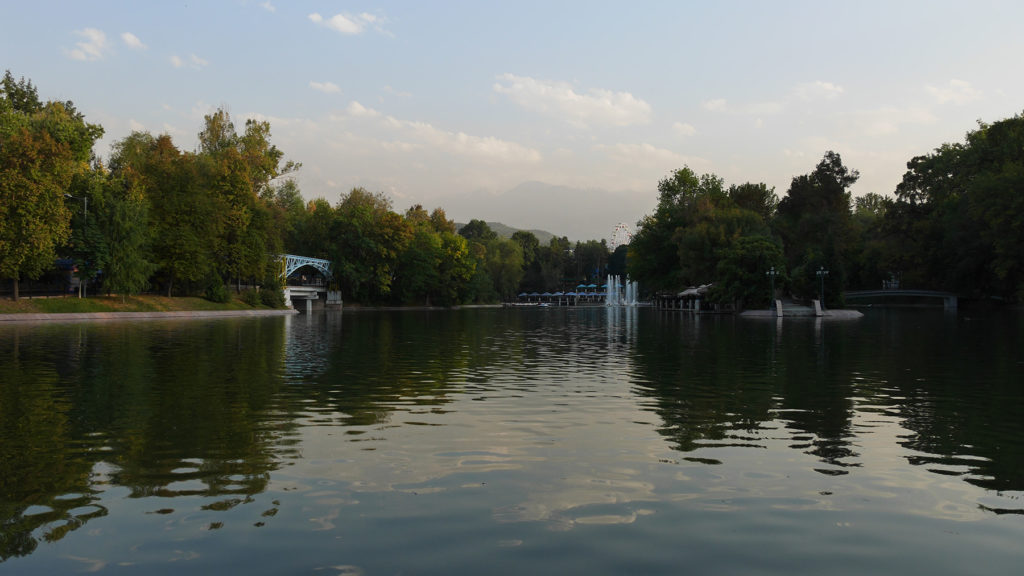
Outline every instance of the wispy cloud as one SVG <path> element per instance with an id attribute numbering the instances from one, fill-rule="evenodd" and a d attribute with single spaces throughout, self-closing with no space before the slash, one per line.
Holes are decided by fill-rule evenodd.
<path id="1" fill-rule="evenodd" d="M 372 122 L 371 126 L 388 131 L 395 136 L 385 141 L 378 141 L 377 146 L 395 150 L 412 150 L 429 151 L 449 156 L 466 157 L 489 163 L 526 165 L 535 164 L 543 160 L 540 152 L 532 148 L 513 142 L 493 137 L 472 135 L 467 133 L 444 130 L 424 122 L 404 120 L 382 114 L 376 110 L 365 106 L 356 101 L 351 101 L 346 110 L 348 117 Z"/>
<path id="2" fill-rule="evenodd" d="M 276 12 L 276 8 L 269 0 L 264 2 L 260 3 L 260 6 L 266 10 L 270 12 Z"/>
<path id="3" fill-rule="evenodd" d="M 616 92 L 596 88 L 579 94 L 570 83 L 547 81 L 505 73 L 497 77 L 499 81 L 492 86 L 496 93 L 507 95 L 511 100 L 523 108 L 561 119 L 571 124 L 582 127 L 594 125 L 627 126 L 650 123 L 651 118 L 651 108 L 649 104 L 627 92 Z"/>
<path id="4" fill-rule="evenodd" d="M 958 105 L 963 105 L 981 98 L 982 92 L 976 89 L 968 82 L 956 79 L 951 79 L 946 86 L 937 87 L 933 86 L 926 86 L 927 92 L 940 104 L 952 103 Z"/>
<path id="5" fill-rule="evenodd" d="M 928 110 L 920 107 L 905 107 L 887 106 L 876 109 L 863 111 L 854 114 L 853 117 L 865 135 L 873 137 L 889 135 L 898 133 L 902 125 L 930 125 L 938 121 L 937 117 Z"/>
<path id="6" fill-rule="evenodd" d="M 380 115 L 378 111 L 371 108 L 368 108 L 356 101 L 352 101 L 346 109 L 346 111 L 350 116 L 357 117 L 376 117 Z"/>
<path id="7" fill-rule="evenodd" d="M 829 100 L 834 99 L 843 94 L 844 90 L 842 86 L 829 82 L 824 81 L 818 81 L 800 84 L 793 89 L 793 93 L 799 100 L 806 101 L 825 99 Z"/>
<path id="8" fill-rule="evenodd" d="M 412 97 L 412 92 L 402 91 L 398 90 L 389 85 L 383 87 L 383 92 L 404 98 L 408 98 Z"/>
<path id="9" fill-rule="evenodd" d="M 310 81 L 309 85 L 312 89 L 329 94 L 334 93 L 341 93 L 340 87 L 335 84 L 331 82 L 324 82 Z"/>
<path id="10" fill-rule="evenodd" d="M 386 19 L 366 12 L 356 14 L 342 13 L 326 18 L 318 13 L 311 13 L 308 17 L 311 22 L 346 35 L 361 35 L 365 29 L 371 28 L 380 33 L 389 36 L 393 35 L 382 27 Z"/>
<path id="11" fill-rule="evenodd" d="M 737 105 L 730 104 L 726 99 L 719 99 L 706 100 L 701 106 L 707 111 L 740 115 L 750 115 L 757 116 L 778 114 L 783 111 L 784 107 L 782 103 L 778 102 L 768 101 Z"/>
<path id="12" fill-rule="evenodd" d="M 110 50 L 110 46 L 105 34 L 100 30 L 93 28 L 86 28 L 75 32 L 77 35 L 83 37 L 83 41 L 76 43 L 75 48 L 70 50 L 67 54 L 73 59 L 83 61 L 94 61 L 102 59 Z"/>
<path id="13" fill-rule="evenodd" d="M 684 136 L 692 136 L 697 134 L 696 128 L 689 124 L 680 122 L 675 122 L 672 127 L 675 133 Z"/>
<path id="14" fill-rule="evenodd" d="M 124 32 L 121 34 L 121 38 L 124 44 L 133 49 L 145 50 L 147 47 L 137 36 L 130 32 Z"/>
<path id="15" fill-rule="evenodd" d="M 647 143 L 634 144 L 630 143 L 619 143 L 611 145 L 601 145 L 595 146 L 595 150 L 604 154 L 608 160 L 621 164 L 636 167 L 644 167 L 668 170 L 686 165 L 693 166 L 705 166 L 710 163 L 702 158 L 682 155 L 667 149 L 659 148 Z"/>
<path id="16" fill-rule="evenodd" d="M 728 110 L 728 102 L 724 99 L 711 99 L 713 100 L 708 100 L 703 103 L 702 106 L 705 110 L 716 112 L 723 112 Z"/>
<path id="17" fill-rule="evenodd" d="M 186 67 L 199 70 L 206 67 L 209 63 L 208 61 L 194 54 L 190 54 L 187 60 L 173 54 L 170 58 L 171 65 L 177 68 L 182 68 Z"/>

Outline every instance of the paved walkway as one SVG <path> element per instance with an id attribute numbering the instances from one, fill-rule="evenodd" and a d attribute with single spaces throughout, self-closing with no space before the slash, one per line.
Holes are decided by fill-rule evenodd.
<path id="1" fill-rule="evenodd" d="M 40 322 L 55 321 L 59 322 L 80 321 L 109 320 L 160 319 L 187 318 L 247 317 L 258 316 L 276 316 L 298 314 L 298 310 L 290 309 L 280 309 L 278 310 L 231 310 L 209 311 L 162 311 L 140 312 L 111 312 L 89 313 L 40 313 L 0 314 L 0 322 Z"/>

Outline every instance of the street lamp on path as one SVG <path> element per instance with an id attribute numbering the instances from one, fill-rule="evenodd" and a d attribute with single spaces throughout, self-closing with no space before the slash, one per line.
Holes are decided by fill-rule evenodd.
<path id="1" fill-rule="evenodd" d="M 771 308 L 774 301 L 775 292 L 774 289 L 774 284 L 775 278 L 778 274 L 773 265 L 767 273 L 766 271 L 766 276 L 768 276 L 770 280 L 769 308 Z"/>
<path id="2" fill-rule="evenodd" d="M 829 271 L 822 266 L 815 272 L 820 282 L 820 301 L 823 308 L 824 306 L 824 281 L 825 277 L 829 274 Z"/>

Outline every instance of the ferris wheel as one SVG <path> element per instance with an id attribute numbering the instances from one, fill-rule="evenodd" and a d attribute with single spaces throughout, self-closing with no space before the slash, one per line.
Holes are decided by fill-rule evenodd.
<path id="1" fill-rule="evenodd" d="M 628 224 L 620 223 L 615 226 L 613 230 L 609 247 L 609 250 L 614 251 L 619 246 L 628 244 L 631 242 L 633 234 L 632 229 Z"/>

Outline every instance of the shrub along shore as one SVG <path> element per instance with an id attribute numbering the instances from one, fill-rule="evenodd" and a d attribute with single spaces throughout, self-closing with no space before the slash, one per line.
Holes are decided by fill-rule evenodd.
<path id="1" fill-rule="evenodd" d="M 197 297 L 171 297 L 152 295 L 138 295 L 125 298 L 118 296 L 91 296 L 89 298 L 61 297 L 19 299 L 18 301 L 0 300 L 0 315 L 6 317 L 28 315 L 73 314 L 151 313 L 206 312 L 231 312 L 244 313 L 262 311 L 268 313 L 294 313 L 292 310 L 277 309 L 262 305 L 253 306 L 238 298 L 232 298 L 226 302 L 219 303 Z"/>

